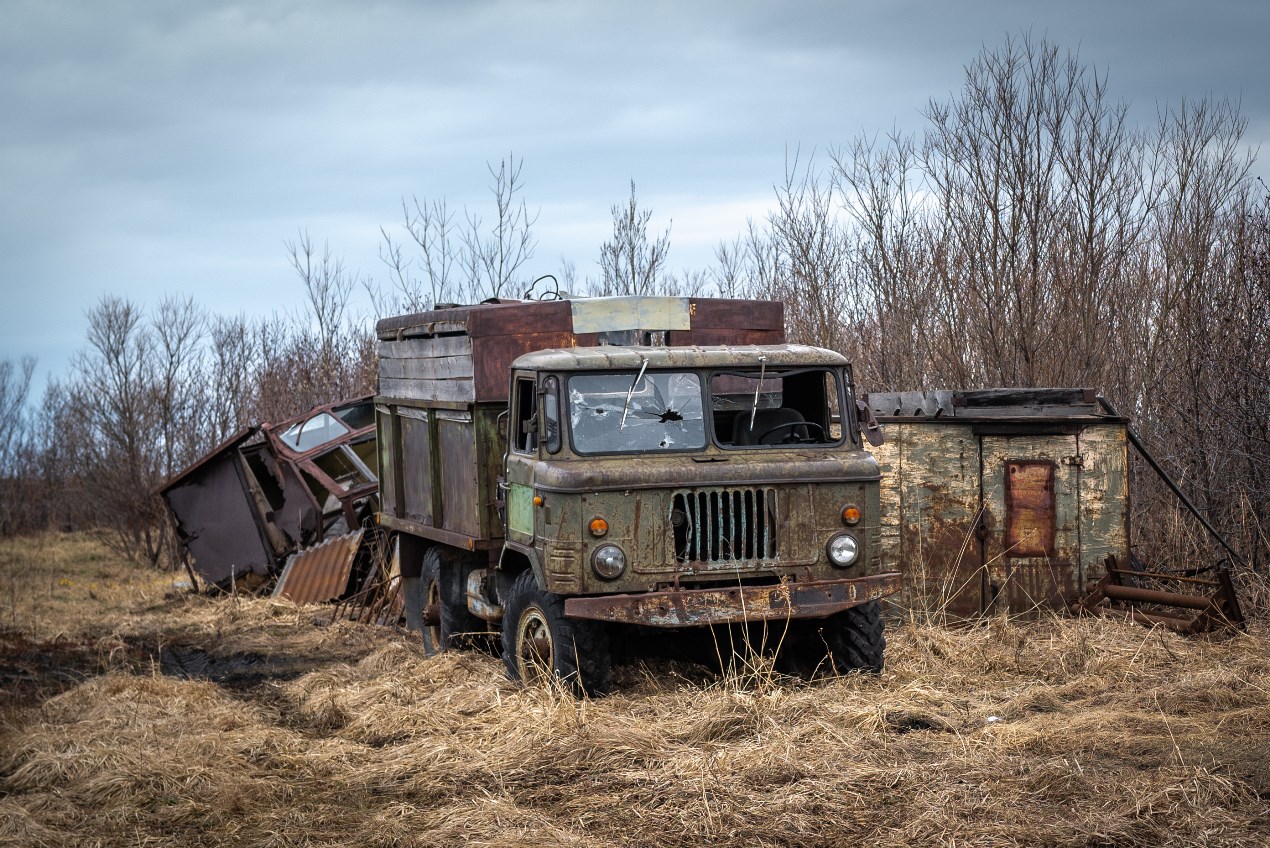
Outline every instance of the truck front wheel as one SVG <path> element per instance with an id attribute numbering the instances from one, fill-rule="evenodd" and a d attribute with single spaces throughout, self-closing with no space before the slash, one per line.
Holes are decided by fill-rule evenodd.
<path id="1" fill-rule="evenodd" d="M 827 673 L 846 674 L 852 672 L 879 673 L 883 670 L 885 645 L 884 625 L 879 601 L 872 601 L 819 620 L 792 623 L 777 661 L 778 670 L 808 679 L 819 674 Z"/>
<path id="2" fill-rule="evenodd" d="M 607 631 L 601 623 L 567 618 L 563 614 L 564 598 L 539 588 L 532 572 L 527 570 L 517 577 L 504 604 L 503 633 L 503 655 L 509 678 L 531 684 L 553 676 L 577 697 L 605 695 L 611 689 L 611 658 Z"/>

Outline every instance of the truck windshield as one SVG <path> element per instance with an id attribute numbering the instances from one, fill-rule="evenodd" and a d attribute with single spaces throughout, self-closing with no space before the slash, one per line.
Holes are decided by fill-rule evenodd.
<path id="1" fill-rule="evenodd" d="M 569 416 L 573 447 L 580 453 L 613 453 L 637 451 L 696 450 L 704 448 L 706 437 L 701 379 L 696 373 L 646 372 L 631 371 L 605 374 L 577 374 L 568 380 Z"/>

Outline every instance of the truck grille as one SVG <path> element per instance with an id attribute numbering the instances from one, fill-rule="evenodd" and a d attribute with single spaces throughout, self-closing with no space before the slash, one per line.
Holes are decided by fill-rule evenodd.
<path id="1" fill-rule="evenodd" d="M 776 490 L 771 488 L 741 488 L 733 489 L 679 490 L 673 495 L 670 519 L 675 545 L 676 562 L 713 563 L 774 560 L 778 557 L 776 528 L 778 515 Z"/>

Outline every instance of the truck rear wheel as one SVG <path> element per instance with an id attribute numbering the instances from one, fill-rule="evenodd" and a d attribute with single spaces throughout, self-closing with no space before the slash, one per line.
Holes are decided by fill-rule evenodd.
<path id="1" fill-rule="evenodd" d="M 880 673 L 884 666 L 885 636 L 879 601 L 872 601 L 820 620 L 800 622 L 797 628 L 792 627 L 778 661 L 778 670 L 806 678 L 825 672 L 844 674 L 853 672 Z"/>
<path id="2" fill-rule="evenodd" d="M 532 684 L 553 676 L 577 697 L 605 695 L 611 689 L 611 659 L 607 630 L 597 622 L 566 618 L 563 613 L 564 598 L 540 589 L 532 571 L 527 570 L 517 577 L 504 604 L 503 633 L 503 656 L 509 678 Z"/>
<path id="3" fill-rule="evenodd" d="M 421 629 L 425 653 L 429 656 L 460 646 L 464 636 L 485 631 L 489 628 L 483 621 L 470 613 L 467 605 L 462 576 L 457 568 L 444 566 L 441 548 L 435 545 L 428 548 L 424 555 L 417 591 L 406 594 L 407 622 L 417 621 Z M 410 607 L 412 593 L 418 614 L 412 613 Z M 431 613 L 435 609 L 435 618 Z"/>

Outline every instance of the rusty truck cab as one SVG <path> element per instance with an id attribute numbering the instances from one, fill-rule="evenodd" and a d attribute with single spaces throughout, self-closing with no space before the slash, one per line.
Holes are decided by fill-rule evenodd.
<path id="1" fill-rule="evenodd" d="M 519 357 L 512 365 L 505 477 L 506 547 L 527 561 L 544 590 L 567 597 L 563 608 L 569 617 L 667 627 L 759 620 L 824 617 L 888 593 L 897 586 L 895 575 L 880 575 L 879 472 L 877 462 L 859 443 L 849 363 L 838 353 L 808 346 L 783 344 L 750 346 L 569 348 L 540 351 Z"/>

